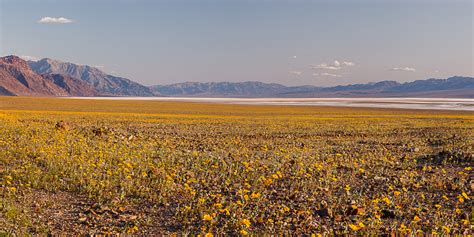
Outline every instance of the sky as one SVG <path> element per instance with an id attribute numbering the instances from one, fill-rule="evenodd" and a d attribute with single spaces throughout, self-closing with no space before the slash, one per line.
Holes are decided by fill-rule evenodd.
<path id="1" fill-rule="evenodd" d="M 146 85 L 166 84 L 190 81 L 206 82 L 229 81 L 258 81 L 288 85 L 305 85 L 326 86 L 392 80 L 403 82 L 431 78 L 445 78 L 456 75 L 474 76 L 473 24 L 474 0 L 198 0 L 0 0 L 0 55 L 16 55 L 31 59 L 47 57 L 69 62 L 94 66 L 110 74 L 125 77 Z"/>

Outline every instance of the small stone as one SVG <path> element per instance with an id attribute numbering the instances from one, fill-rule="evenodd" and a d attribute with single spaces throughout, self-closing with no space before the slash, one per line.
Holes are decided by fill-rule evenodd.
<path id="1" fill-rule="evenodd" d="M 322 209 L 320 209 L 315 211 L 314 214 L 319 216 L 322 217 L 331 217 L 332 215 L 332 213 L 330 209 L 326 208 Z"/>
<path id="2" fill-rule="evenodd" d="M 346 215 L 364 215 L 365 213 L 365 212 L 364 208 L 359 208 L 361 207 L 356 208 L 350 207 L 346 210 Z"/>
<path id="3" fill-rule="evenodd" d="M 120 218 L 122 221 L 133 221 L 137 219 L 139 217 L 135 215 L 131 215 L 125 214 L 126 215 L 121 215 Z"/>
<path id="4" fill-rule="evenodd" d="M 392 219 L 396 217 L 395 212 L 391 210 L 384 209 L 381 211 L 382 215 L 381 218 L 386 219 Z"/>
<path id="5" fill-rule="evenodd" d="M 384 177 L 376 176 L 375 175 L 374 180 L 379 181 L 388 181 L 389 179 Z"/>
<path id="6" fill-rule="evenodd" d="M 60 121 L 56 123 L 55 128 L 59 130 L 69 130 L 69 126 L 70 128 L 69 124 L 64 121 Z"/>

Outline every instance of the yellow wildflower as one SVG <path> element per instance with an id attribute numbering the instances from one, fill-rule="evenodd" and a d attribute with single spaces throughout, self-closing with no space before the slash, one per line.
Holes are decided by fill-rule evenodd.
<path id="1" fill-rule="evenodd" d="M 390 199 L 386 197 L 385 196 L 382 200 L 388 205 L 392 204 L 391 203 Z"/>
<path id="2" fill-rule="evenodd" d="M 127 233 L 132 234 L 130 233 L 134 233 L 138 231 L 138 227 L 137 226 L 133 226 L 133 227 L 128 228 Z"/>
<path id="3" fill-rule="evenodd" d="M 261 194 L 259 193 L 252 193 L 250 197 L 253 199 L 257 199 L 261 197 Z"/>
<path id="4" fill-rule="evenodd" d="M 352 231 L 357 231 L 361 229 L 361 227 L 357 225 L 351 224 L 349 224 L 350 229 L 354 230 Z"/>
<path id="5" fill-rule="evenodd" d="M 248 229 L 250 227 L 251 223 L 248 219 L 243 219 L 242 221 L 241 219 L 241 224 L 246 226 Z"/>
<path id="6" fill-rule="evenodd" d="M 211 215 L 207 214 L 206 213 L 203 217 L 203 220 L 207 221 L 211 221 L 213 219 Z"/>
<path id="7" fill-rule="evenodd" d="M 228 217 L 230 214 L 230 213 L 229 209 L 225 208 L 226 209 L 220 209 L 220 212 L 223 213 L 225 213 Z"/>

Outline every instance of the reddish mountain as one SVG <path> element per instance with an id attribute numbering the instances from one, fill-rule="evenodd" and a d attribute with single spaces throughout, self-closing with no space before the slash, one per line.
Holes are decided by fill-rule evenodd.
<path id="1" fill-rule="evenodd" d="M 40 75 L 31 70 L 27 62 L 16 56 L 7 56 L 5 57 L 0 57 L 0 95 L 36 96 L 92 96 L 97 95 L 96 91 L 85 83 L 78 79 L 63 76 L 53 75 Z"/>

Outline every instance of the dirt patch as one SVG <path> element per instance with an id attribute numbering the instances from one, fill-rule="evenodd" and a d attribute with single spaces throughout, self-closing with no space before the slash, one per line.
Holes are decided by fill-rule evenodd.
<path id="1" fill-rule="evenodd" d="M 471 165 L 474 161 L 474 157 L 472 153 L 445 151 L 441 151 L 437 153 L 421 156 L 417 158 L 417 162 L 422 164 L 441 165 L 447 164 L 459 166 L 467 165 Z"/>
<path id="2" fill-rule="evenodd" d="M 148 205 L 144 203 L 140 204 L 118 205 L 115 208 L 113 204 L 106 205 L 97 203 L 86 197 L 62 191 L 56 192 L 49 192 L 37 190 L 30 190 L 17 196 L 17 205 L 22 207 L 24 212 L 28 214 L 31 224 L 36 228 L 28 227 L 25 231 L 33 234 L 46 233 L 54 235 L 61 235 L 65 234 L 70 235 L 107 234 L 125 233 L 156 234 L 169 234 L 176 228 L 172 226 L 171 221 L 173 217 L 172 212 L 169 208 Z"/>

